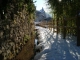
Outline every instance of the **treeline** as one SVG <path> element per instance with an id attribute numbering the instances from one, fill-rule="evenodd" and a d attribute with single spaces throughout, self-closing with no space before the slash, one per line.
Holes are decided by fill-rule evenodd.
<path id="1" fill-rule="evenodd" d="M 57 17 L 64 16 L 68 17 L 72 17 L 76 16 L 80 9 L 79 6 L 80 8 L 80 0 L 48 0 L 48 2 L 51 6 L 52 10 L 53 8 L 54 15 L 55 13 Z"/>
<path id="2" fill-rule="evenodd" d="M 18 54 L 21 50 L 24 45 L 30 40 L 31 42 L 31 39 L 34 35 L 34 25 L 35 11 L 35 7 L 33 3 L 33 0 L 0 0 L 0 60 L 9 60 L 15 58 L 16 54 L 17 56 Z M 32 44 L 34 43 L 29 43 Z"/>
<path id="3" fill-rule="evenodd" d="M 51 6 L 53 14 L 54 14 L 54 18 L 57 22 L 55 23 L 59 24 L 57 25 L 61 27 L 64 26 L 66 27 L 70 30 L 67 32 L 72 32 L 74 34 L 76 34 L 76 31 L 73 32 L 72 31 L 71 29 L 74 28 L 75 29 L 77 25 L 76 26 L 77 21 L 77 17 L 79 14 L 80 10 L 79 5 L 80 7 L 80 0 L 75 1 L 77 0 L 48 0 L 48 2 Z"/>
<path id="4" fill-rule="evenodd" d="M 80 0 L 48 0 L 47 2 L 49 3 L 51 7 L 50 7 L 52 10 L 53 15 L 54 13 L 54 20 L 56 21 L 57 29 L 58 30 L 57 33 L 61 32 L 63 35 L 64 40 L 67 34 L 73 35 L 76 35 L 77 37 L 77 45 L 80 45 L 79 42 L 80 42 L 79 39 L 80 41 L 79 35 L 80 37 L 80 33 L 79 30 L 80 32 L 79 26 L 80 28 L 80 22 L 79 24 L 80 20 Z"/>

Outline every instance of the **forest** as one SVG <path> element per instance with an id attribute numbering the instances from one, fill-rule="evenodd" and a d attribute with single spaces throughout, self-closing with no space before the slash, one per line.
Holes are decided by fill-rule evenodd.
<path id="1" fill-rule="evenodd" d="M 54 14 L 54 20 L 56 21 L 57 29 L 57 33 L 61 32 L 62 33 L 63 33 L 64 38 L 63 36 L 64 40 L 67 34 L 69 34 L 77 36 L 77 46 L 80 46 L 80 37 L 79 39 L 80 35 L 80 22 L 79 24 L 80 20 L 80 0 L 48 0 L 47 3 L 48 1 L 48 6 L 49 4 L 51 9 L 53 10 L 50 12 Z"/>

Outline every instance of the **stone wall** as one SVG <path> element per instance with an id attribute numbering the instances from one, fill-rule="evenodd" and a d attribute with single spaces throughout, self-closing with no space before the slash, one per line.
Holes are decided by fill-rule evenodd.
<path id="1" fill-rule="evenodd" d="M 22 10 L 20 11 L 16 11 L 15 13 L 15 8 L 13 6 L 9 6 L 12 8 L 8 9 L 7 8 L 7 13 L 5 13 L 5 16 L 3 13 L 4 17 L 2 20 L 1 16 L 2 17 L 0 14 L 0 60 L 4 59 L 2 60 L 8 60 L 12 59 L 16 57 L 17 54 L 18 56 L 18 53 L 22 50 L 23 46 L 27 43 L 27 41 L 31 40 L 31 36 L 35 35 L 34 34 L 34 26 L 33 19 L 34 21 L 33 16 L 33 14 L 29 14 L 26 10 L 26 6 L 24 5 Z"/>

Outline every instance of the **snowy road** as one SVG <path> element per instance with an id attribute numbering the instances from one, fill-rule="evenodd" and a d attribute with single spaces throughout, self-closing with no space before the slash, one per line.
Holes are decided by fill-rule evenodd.
<path id="1" fill-rule="evenodd" d="M 40 29 L 38 30 L 40 35 L 39 36 L 40 39 L 39 40 L 41 43 L 37 46 L 42 46 L 42 51 L 40 53 L 36 54 L 34 60 L 80 60 L 80 47 L 77 47 L 76 44 L 76 37 L 72 36 L 67 36 L 66 39 L 62 39 L 62 36 L 60 34 L 58 35 L 55 33 L 51 33 L 53 32 L 49 30 L 49 29 L 36 26 L 37 29 Z"/>

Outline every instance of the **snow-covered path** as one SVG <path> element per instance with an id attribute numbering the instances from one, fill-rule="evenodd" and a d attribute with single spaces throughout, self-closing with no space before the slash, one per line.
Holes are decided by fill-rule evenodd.
<path id="1" fill-rule="evenodd" d="M 38 41 L 42 42 L 37 46 L 42 46 L 42 51 L 39 53 L 35 55 L 34 60 L 79 60 L 80 58 L 80 47 L 77 47 L 76 44 L 76 37 L 71 36 L 67 36 L 66 39 L 62 39 L 62 36 L 59 34 L 58 36 L 55 32 L 53 35 L 52 31 L 48 30 L 50 29 L 39 27 L 37 26 L 36 28 L 40 30 L 38 30 L 40 35 L 39 34 L 40 40 Z"/>

